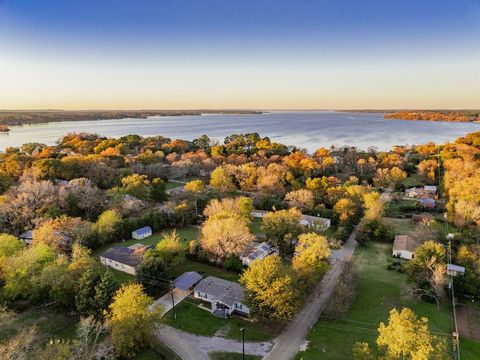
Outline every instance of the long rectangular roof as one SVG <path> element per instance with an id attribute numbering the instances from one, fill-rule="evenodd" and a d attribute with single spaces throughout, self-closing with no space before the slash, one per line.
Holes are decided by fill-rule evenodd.
<path id="1" fill-rule="evenodd" d="M 209 294 L 213 297 L 213 300 L 217 300 L 229 306 L 233 306 L 235 302 L 241 303 L 244 298 L 244 289 L 240 284 L 222 279 L 210 276 L 198 282 L 200 283 L 194 289 L 198 291 Z"/>
<path id="2" fill-rule="evenodd" d="M 116 246 L 109 249 L 99 256 L 123 264 L 130 266 L 135 267 L 143 260 L 143 252 L 139 252 L 129 248 L 120 246 Z"/>
<path id="3" fill-rule="evenodd" d="M 151 233 L 152 231 L 151 227 L 147 226 L 146 226 L 144 227 L 143 227 L 133 231 L 135 233 L 139 235 L 141 235 L 147 233 Z"/>
<path id="4" fill-rule="evenodd" d="M 186 291 L 191 288 L 196 284 L 202 279 L 203 279 L 203 276 L 198 273 L 194 271 L 189 271 L 191 272 L 186 272 L 181 275 L 174 280 L 173 281 L 173 285 L 178 288 L 182 290 Z"/>

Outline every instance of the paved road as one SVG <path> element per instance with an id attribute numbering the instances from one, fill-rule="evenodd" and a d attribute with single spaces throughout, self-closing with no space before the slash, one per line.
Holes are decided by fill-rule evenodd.
<path id="1" fill-rule="evenodd" d="M 331 257 L 332 261 L 332 266 L 312 292 L 306 301 L 302 309 L 292 320 L 281 335 L 274 340 L 274 346 L 270 352 L 264 357 L 264 360 L 289 360 L 295 357 L 308 332 L 316 322 L 331 296 L 338 280 L 343 271 L 344 263 L 352 257 L 357 244 L 355 240 L 358 225 L 352 233 L 342 248 L 333 252 Z M 389 199 L 392 189 L 387 189 L 382 195 L 382 199 L 385 201 Z"/>
<path id="2" fill-rule="evenodd" d="M 173 351 L 183 360 L 208 360 L 208 353 L 215 351 L 242 353 L 242 342 L 240 341 L 227 339 L 219 337 L 211 337 L 199 336 L 184 332 L 169 326 L 163 324 L 158 326 L 156 334 L 159 340 Z M 245 342 L 245 354 L 264 356 L 269 352 L 273 345 L 273 342 Z"/>

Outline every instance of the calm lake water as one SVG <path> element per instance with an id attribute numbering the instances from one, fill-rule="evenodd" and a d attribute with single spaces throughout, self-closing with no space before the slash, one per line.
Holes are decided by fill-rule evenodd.
<path id="1" fill-rule="evenodd" d="M 475 131 L 480 131 L 480 123 L 455 123 L 420 121 L 385 120 L 382 113 L 351 113 L 322 111 L 324 112 L 274 112 L 257 115 L 214 115 L 192 116 L 152 117 L 146 119 L 127 119 L 80 121 L 70 121 L 18 126 L 11 126 L 11 131 L 6 134 L 0 134 L 0 151 L 4 151 L 7 146 L 18 146 L 24 143 L 37 142 L 53 145 L 61 136 L 69 132 L 89 132 L 111 137 L 117 137 L 129 134 L 136 134 L 144 136 L 162 135 L 167 137 L 191 140 L 203 134 L 215 139 L 223 140 L 225 136 L 235 133 L 257 132 L 262 136 L 268 136 L 274 141 L 305 148 L 310 152 L 322 146 L 327 147 L 334 145 L 353 145 L 363 150 L 374 145 L 380 150 L 386 150 L 396 144 L 418 144 L 430 141 L 442 143 Z"/>

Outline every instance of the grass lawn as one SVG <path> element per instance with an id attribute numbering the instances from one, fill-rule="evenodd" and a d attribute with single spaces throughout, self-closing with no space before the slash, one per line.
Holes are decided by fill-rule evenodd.
<path id="1" fill-rule="evenodd" d="M 386 216 L 391 217 L 398 217 L 402 218 L 409 214 L 417 211 L 416 205 L 418 201 L 414 199 L 410 200 L 403 199 L 398 201 L 391 201 L 387 203 L 386 212 Z"/>
<path id="2" fill-rule="evenodd" d="M 249 321 L 236 316 L 227 319 L 223 319 L 215 316 L 206 310 L 202 309 L 197 306 L 197 301 L 189 298 L 187 298 L 176 307 L 177 318 L 173 319 L 173 310 L 169 311 L 164 317 L 164 321 L 168 324 L 184 331 L 203 336 L 219 336 L 227 338 L 242 340 L 242 335 L 241 328 L 245 328 L 245 341 L 262 341 L 269 340 L 277 336 L 281 330 L 279 325 L 268 323 L 264 323 L 260 321 Z"/>
<path id="3" fill-rule="evenodd" d="M 262 218 L 253 218 L 253 219 L 250 224 L 250 229 L 253 234 L 259 233 L 263 233 L 261 229 L 262 223 L 263 222 Z"/>
<path id="4" fill-rule="evenodd" d="M 437 313 L 436 305 L 421 301 L 404 298 L 400 293 L 406 286 L 407 275 L 387 269 L 391 246 L 387 244 L 369 243 L 366 248 L 358 248 L 355 257 L 354 267 L 358 277 L 356 293 L 356 297 L 350 309 L 343 320 L 337 320 L 322 316 L 307 336 L 307 340 L 310 342 L 307 350 L 298 354 L 296 358 L 304 360 L 311 359 L 352 359 L 352 347 L 356 341 L 365 342 L 373 344 L 378 334 L 377 329 L 380 322 L 388 321 L 389 311 L 395 307 L 400 310 L 403 306 L 411 308 L 419 317 L 425 317 L 429 318 L 430 331 L 440 334 L 451 334 L 450 313 L 448 307 Z M 445 337 L 450 345 L 450 337 Z"/>
<path id="5" fill-rule="evenodd" d="M 146 349 L 139 353 L 134 357 L 134 360 L 181 360 L 178 356 L 169 349 L 159 342 L 155 342 L 150 349 Z"/>
<path id="6" fill-rule="evenodd" d="M 167 182 L 166 186 L 166 190 L 171 190 L 171 189 L 185 185 L 185 184 L 178 182 L 172 181 L 168 181 L 170 182 Z"/>
<path id="7" fill-rule="evenodd" d="M 416 226 L 412 223 L 411 219 L 401 219 L 384 217 L 382 221 L 385 225 L 390 226 L 393 230 L 394 234 L 410 234 L 414 232 L 416 228 Z"/>
<path id="8" fill-rule="evenodd" d="M 219 352 L 212 352 L 210 353 L 209 354 L 209 358 L 212 360 L 241 360 L 243 359 L 242 354 L 237 353 Z M 261 360 L 262 358 L 261 356 L 253 355 L 245 355 L 245 359 L 248 360 Z"/>
<path id="9" fill-rule="evenodd" d="M 178 277 L 185 272 L 191 271 L 195 271 L 205 276 L 213 276 L 225 279 L 231 281 L 238 281 L 240 275 L 234 272 L 227 271 L 218 267 L 210 265 L 187 259 L 185 261 L 170 270 L 170 274 L 174 277 Z"/>
<path id="10" fill-rule="evenodd" d="M 153 233 L 151 236 L 142 240 L 131 239 L 123 242 L 107 244 L 98 249 L 94 251 L 94 255 L 99 255 L 105 251 L 109 248 L 113 246 L 125 246 L 127 247 L 132 245 L 138 243 L 145 245 L 155 245 L 163 239 L 163 233 L 168 233 L 176 230 L 181 239 L 187 244 L 190 240 L 198 239 L 199 229 L 191 227 L 185 227 L 181 228 L 168 228 L 158 232 Z"/>
<path id="11" fill-rule="evenodd" d="M 18 333 L 23 328 L 31 326 L 37 326 L 39 332 L 51 338 L 71 339 L 75 336 L 78 319 L 79 318 L 70 316 L 68 314 L 50 309 L 40 309 L 32 307 L 16 315 L 15 319 L 10 323 L 5 323 L 0 326 L 0 341 L 3 341 Z"/>
<path id="12" fill-rule="evenodd" d="M 402 183 L 406 188 L 416 187 L 423 186 L 424 184 L 424 183 L 417 174 L 412 174 L 403 180 Z"/>
<path id="13" fill-rule="evenodd" d="M 480 341 L 477 341 L 469 339 L 464 338 L 460 338 L 460 358 L 463 360 L 476 360 L 479 358 L 480 350 Z"/>

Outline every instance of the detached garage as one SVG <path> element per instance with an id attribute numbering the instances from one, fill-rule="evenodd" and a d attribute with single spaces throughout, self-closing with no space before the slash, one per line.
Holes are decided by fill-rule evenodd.
<path id="1" fill-rule="evenodd" d="M 417 240 L 412 237 L 408 235 L 397 235 L 394 241 L 392 255 L 401 258 L 410 260 L 414 258 L 414 252 L 418 244 Z"/>
<path id="2" fill-rule="evenodd" d="M 147 226 L 145 227 L 143 227 L 132 232 L 132 238 L 138 240 L 144 239 L 152 235 L 152 231 L 151 227 Z"/>

